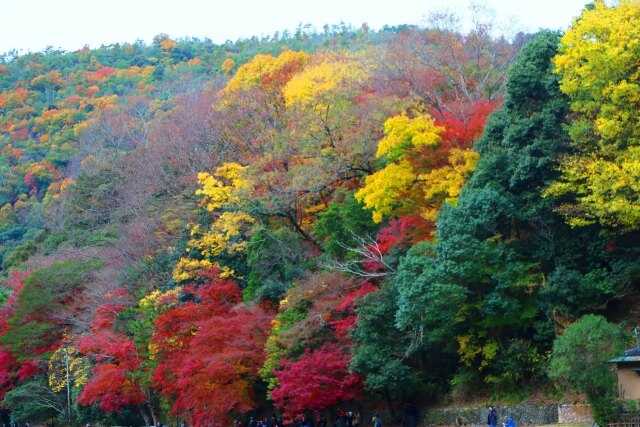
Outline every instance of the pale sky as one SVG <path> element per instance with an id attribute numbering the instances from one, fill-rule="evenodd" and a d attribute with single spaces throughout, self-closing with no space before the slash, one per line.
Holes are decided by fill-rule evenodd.
<path id="1" fill-rule="evenodd" d="M 50 46 L 70 51 L 80 49 L 86 44 L 93 48 L 118 42 L 133 42 L 139 39 L 149 43 L 155 34 L 166 33 L 175 39 L 185 37 L 209 38 L 216 43 L 254 36 L 266 36 L 285 29 L 293 30 L 300 24 L 310 24 L 320 31 L 325 24 L 337 24 L 342 21 L 358 27 L 363 23 L 376 30 L 384 25 L 422 24 L 427 13 L 447 6 L 451 10 L 467 10 L 470 0 L 207 0 L 0 0 L 0 53 L 14 49 L 36 52 Z M 514 18 L 521 30 L 534 31 L 540 28 L 566 29 L 589 0 L 482 0 L 487 6 L 497 12 L 496 20 L 504 23 Z"/>

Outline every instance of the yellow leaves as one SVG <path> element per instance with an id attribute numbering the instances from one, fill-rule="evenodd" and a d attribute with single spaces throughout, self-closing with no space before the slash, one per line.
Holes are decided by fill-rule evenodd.
<path id="1" fill-rule="evenodd" d="M 119 98 L 118 95 L 113 95 L 100 97 L 93 100 L 92 102 L 95 107 L 99 109 L 103 109 L 115 107 L 117 104 Z"/>
<path id="2" fill-rule="evenodd" d="M 220 266 L 220 264 L 206 259 L 202 260 L 193 259 L 182 257 L 174 269 L 172 276 L 176 282 L 180 282 L 186 280 L 196 279 L 202 271 L 210 269 L 220 269 L 220 278 L 226 278 L 233 277 L 235 273 L 233 270 L 225 266 Z"/>
<path id="3" fill-rule="evenodd" d="M 305 70 L 292 77 L 283 90 L 286 105 L 298 104 L 303 107 L 315 101 L 318 101 L 318 97 L 331 92 L 338 87 L 346 85 L 355 85 L 365 80 L 368 75 L 364 66 L 362 63 L 352 58 L 338 58 L 336 55 L 327 57 L 320 63 L 312 66 L 308 66 Z M 322 106 L 326 102 L 320 102 Z"/>
<path id="4" fill-rule="evenodd" d="M 468 366 L 472 366 L 475 359 L 479 356 L 481 357 L 480 368 L 481 370 L 490 365 L 491 361 L 496 357 L 499 351 L 499 344 L 494 340 L 490 339 L 485 342 L 482 342 L 484 337 L 479 337 L 472 335 L 456 336 L 459 345 L 458 352 L 460 356 L 460 360 Z"/>
<path id="5" fill-rule="evenodd" d="M 171 39 L 170 38 L 166 38 L 160 42 L 160 47 L 165 51 L 170 51 L 177 47 L 177 43 Z"/>
<path id="6" fill-rule="evenodd" d="M 640 3 L 636 1 L 622 0 L 619 6 L 610 8 L 600 1 L 596 2 L 594 10 L 586 10 L 561 40 L 561 49 L 554 61 L 558 72 L 562 74 L 560 89 L 572 98 L 572 105 L 575 110 L 583 113 L 599 115 L 608 103 L 621 106 L 626 102 L 638 102 L 638 91 L 634 84 L 638 80 L 637 69 L 638 45 L 640 37 Z"/>
<path id="7" fill-rule="evenodd" d="M 411 119 L 403 114 L 388 119 L 384 124 L 385 136 L 379 143 L 376 155 L 378 157 L 387 156 L 391 161 L 401 157 L 407 149 L 429 146 L 436 146 L 440 141 L 444 128 L 436 126 L 431 116 L 425 114 Z"/>
<path id="8" fill-rule="evenodd" d="M 283 52 L 276 58 L 268 54 L 258 54 L 250 61 L 240 66 L 236 74 L 227 84 L 222 93 L 227 94 L 242 89 L 246 89 L 263 87 L 268 90 L 272 90 L 277 88 L 283 86 L 296 71 L 302 68 L 309 58 L 308 53 L 289 51 Z"/>
<path id="9" fill-rule="evenodd" d="M 145 296 L 139 300 L 138 305 L 141 309 L 145 310 L 151 308 L 157 308 L 159 305 L 161 300 L 171 299 L 169 298 L 176 297 L 181 291 L 183 287 L 177 287 L 163 293 L 159 290 L 156 290 Z"/>
<path id="10" fill-rule="evenodd" d="M 60 70 L 54 70 L 45 74 L 37 76 L 31 80 L 30 85 L 35 89 L 43 91 L 47 89 L 51 89 L 58 90 L 65 82 L 61 75 Z"/>
<path id="11" fill-rule="evenodd" d="M 191 257 L 182 257 L 174 269 L 173 274 L 174 280 L 181 281 L 195 278 L 202 270 L 214 268 L 220 269 L 222 278 L 232 277 L 235 273 L 232 269 L 222 266 L 214 259 L 221 256 L 231 256 L 246 251 L 247 243 L 244 238 L 256 221 L 253 217 L 239 209 L 244 201 L 248 199 L 253 188 L 252 184 L 246 177 L 246 167 L 235 163 L 226 163 L 211 174 L 204 172 L 198 174 L 198 182 L 202 187 L 195 192 L 202 197 L 200 204 L 210 212 L 214 212 L 211 225 L 205 229 L 198 224 L 189 224 L 191 238 L 186 249 Z"/>
<path id="12" fill-rule="evenodd" d="M 443 165 L 437 167 L 438 161 L 422 161 L 429 156 L 436 156 L 435 151 L 439 146 L 444 129 L 436 125 L 430 115 L 422 115 L 411 119 L 403 114 L 388 119 L 385 123 L 385 137 L 379 142 L 377 155 L 391 161 L 384 168 L 365 178 L 365 186 L 355 193 L 355 198 L 364 204 L 366 208 L 373 210 L 373 221 L 379 223 L 385 217 L 395 214 L 415 212 L 429 220 L 434 220 L 443 201 L 455 205 L 461 188 L 474 169 L 479 155 L 472 150 L 452 149 Z"/>
<path id="13" fill-rule="evenodd" d="M 443 200 L 447 203 L 455 206 L 461 189 L 468 178 L 475 169 L 475 166 L 479 158 L 479 154 L 472 150 L 452 149 L 449 156 L 449 164 L 419 176 L 424 186 L 424 197 L 426 201 L 434 203 Z M 435 221 L 437 211 L 434 207 L 433 209 L 428 209 L 422 214 L 426 218 Z"/>
<path id="14" fill-rule="evenodd" d="M 570 97 L 572 109 L 579 114 L 571 127 L 570 134 L 577 151 L 576 156 L 563 158 L 560 168 L 562 174 L 560 180 L 549 187 L 544 195 L 568 198 L 568 202 L 559 208 L 573 227 L 596 223 L 629 229 L 640 227 L 640 200 L 638 152 L 640 145 L 640 124 L 637 119 L 637 112 L 640 108 L 640 72 L 637 67 L 640 62 L 640 2 L 633 0 L 621 0 L 617 6 L 608 7 L 603 1 L 597 1 L 593 10 L 585 10 L 561 40 L 561 50 L 555 59 L 556 71 L 561 74 L 561 90 Z"/>
<path id="15" fill-rule="evenodd" d="M 71 178 L 64 178 L 61 180 L 52 182 L 49 186 L 43 200 L 47 204 L 51 204 L 51 202 L 55 200 L 59 200 L 71 186 L 75 184 L 75 180 Z"/>
<path id="16" fill-rule="evenodd" d="M 208 211 L 213 211 L 224 206 L 238 206 L 246 194 L 251 188 L 250 182 L 243 178 L 243 173 L 247 168 L 235 163 L 225 163 L 224 165 L 216 169 L 213 175 L 204 172 L 198 173 L 198 182 L 202 188 L 196 191 L 196 195 L 203 195 L 201 203 Z M 215 177 L 222 178 L 227 182 L 217 179 Z"/>
<path id="17" fill-rule="evenodd" d="M 155 307 L 157 304 L 157 300 L 161 293 L 159 290 L 155 290 L 150 294 L 142 298 L 139 302 L 139 306 L 143 308 L 151 307 Z"/>
<path id="18" fill-rule="evenodd" d="M 196 191 L 196 195 L 203 195 L 207 196 L 201 200 L 201 204 L 204 204 L 207 210 L 212 211 L 223 206 L 230 199 L 232 187 L 228 186 L 225 186 L 224 183 L 216 179 L 211 175 L 205 172 L 198 173 L 198 181 L 202 188 Z"/>
<path id="19" fill-rule="evenodd" d="M 230 58 L 228 58 L 222 63 L 221 67 L 222 71 L 226 74 L 230 74 L 233 69 L 236 65 L 234 60 Z"/>
<path id="20" fill-rule="evenodd" d="M 423 193 L 424 203 L 419 213 L 426 219 L 435 220 L 441 201 L 454 205 L 457 203 L 459 194 L 464 184 L 473 171 L 480 155 L 472 150 L 452 149 L 449 158 L 449 164 L 437 169 L 433 169 L 423 174 L 416 174 L 408 162 L 390 163 L 383 169 L 365 178 L 365 186 L 356 192 L 355 198 L 362 203 L 369 209 L 373 209 L 373 221 L 377 223 L 381 222 L 383 217 L 391 215 L 398 207 L 410 204 L 410 193 Z"/>
<path id="21" fill-rule="evenodd" d="M 197 248 L 203 256 L 210 257 L 215 257 L 224 252 L 229 255 L 246 250 L 247 243 L 239 239 L 242 233 L 256 220 L 244 212 L 223 212 L 211 226 L 209 230 L 205 232 L 201 232 L 199 227 L 194 227 L 191 231 L 192 236 L 196 235 L 198 238 L 190 240 L 188 244 L 190 249 Z"/>
<path id="22" fill-rule="evenodd" d="M 206 259 L 202 260 L 182 257 L 173 269 L 173 279 L 177 282 L 181 282 L 184 280 L 195 279 L 199 275 L 201 271 L 216 267 L 218 265 Z"/>
<path id="23" fill-rule="evenodd" d="M 70 385 L 76 388 L 80 388 L 88 381 L 90 372 L 90 365 L 87 359 L 84 358 L 76 347 L 72 346 L 61 346 L 51 355 L 48 365 L 48 377 L 49 387 L 55 392 L 59 392 L 66 388 L 67 384 L 67 363 L 68 369 Z"/>
<path id="24" fill-rule="evenodd" d="M 384 216 L 389 216 L 398 205 L 402 204 L 403 196 L 407 191 L 416 178 L 416 176 L 411 166 L 408 162 L 400 162 L 400 164 L 391 163 L 381 170 L 365 178 L 365 186 L 359 190 L 354 195 L 356 199 L 364 204 L 366 208 L 373 209 L 373 221 L 377 223 L 381 222 Z"/>
<path id="25" fill-rule="evenodd" d="M 573 193 L 576 198 L 577 205 L 568 204 L 560 206 L 560 211 L 568 216 L 567 221 L 571 226 L 582 226 L 592 224 L 597 221 L 604 225 L 632 229 L 640 227 L 640 147 L 632 147 L 625 151 L 624 156 L 613 161 L 600 158 L 573 157 L 563 160 L 562 180 L 553 184 L 545 191 L 544 195 L 558 197 Z"/>

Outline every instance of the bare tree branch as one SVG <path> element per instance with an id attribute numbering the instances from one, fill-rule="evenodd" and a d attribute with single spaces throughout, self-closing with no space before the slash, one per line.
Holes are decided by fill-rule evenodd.
<path id="1" fill-rule="evenodd" d="M 353 254 L 357 255 L 356 259 L 341 261 L 333 260 L 322 265 L 323 267 L 330 270 L 346 273 L 365 278 L 370 278 L 383 277 L 397 272 L 392 266 L 385 261 L 383 254 L 377 241 L 369 236 L 360 236 L 350 230 L 350 232 L 357 245 L 353 246 L 338 242 L 338 245 Z M 366 264 L 377 264 L 382 267 L 381 271 L 373 271 L 366 268 Z"/>

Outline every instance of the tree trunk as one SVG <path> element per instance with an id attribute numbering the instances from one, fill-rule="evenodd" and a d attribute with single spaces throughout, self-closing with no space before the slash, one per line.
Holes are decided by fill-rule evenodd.
<path id="1" fill-rule="evenodd" d="M 393 403 L 393 400 L 388 390 L 384 390 L 384 397 L 386 401 L 391 415 L 394 421 L 397 419 Z"/>
<path id="2" fill-rule="evenodd" d="M 153 406 L 151 403 L 152 402 L 149 402 L 147 403 L 150 410 L 151 416 L 153 420 L 153 424 L 155 427 L 158 423 L 158 420 L 155 413 Z"/>
<path id="3" fill-rule="evenodd" d="M 140 414 L 142 417 L 145 423 L 145 426 L 149 427 L 150 426 L 149 422 L 149 418 L 148 415 L 144 409 L 142 405 L 138 405 L 138 407 Z"/>

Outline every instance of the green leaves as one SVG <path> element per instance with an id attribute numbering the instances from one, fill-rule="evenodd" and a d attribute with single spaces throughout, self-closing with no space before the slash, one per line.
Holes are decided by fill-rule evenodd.
<path id="1" fill-rule="evenodd" d="M 315 236 L 322 240 L 324 248 L 328 254 L 339 259 L 354 257 L 346 248 L 359 246 L 354 236 L 362 236 L 373 235 L 378 228 L 371 219 L 371 211 L 367 209 L 353 197 L 354 192 L 341 190 L 336 194 L 326 210 L 320 213 L 313 232 Z"/>
<path id="2" fill-rule="evenodd" d="M 620 327 L 610 323 L 602 316 L 586 315 L 568 327 L 564 333 L 557 338 L 553 345 L 553 351 L 550 358 L 549 371 L 550 378 L 558 381 L 561 385 L 579 393 L 584 393 L 594 409 L 594 419 L 601 424 L 611 420 L 612 413 L 615 408 L 613 397 L 615 393 L 615 378 L 609 367 L 605 362 L 620 355 L 625 348 L 625 335 Z"/>
<path id="3" fill-rule="evenodd" d="M 61 337 L 65 326 L 71 323 L 73 312 L 72 303 L 79 294 L 86 282 L 90 273 L 103 264 L 99 260 L 83 261 L 71 259 L 66 261 L 54 263 L 34 271 L 29 278 L 25 280 L 24 286 L 17 298 L 15 311 L 10 319 L 8 330 L 0 336 L 0 342 L 10 347 L 14 355 L 18 361 L 31 360 L 50 350 Z"/>
<path id="4" fill-rule="evenodd" d="M 408 353 L 410 345 L 407 335 L 397 333 L 391 320 L 394 316 L 398 308 L 398 292 L 394 286 L 385 286 L 378 291 L 365 296 L 357 310 L 358 317 L 357 326 L 353 330 L 351 336 L 355 343 L 351 363 L 351 369 L 364 375 L 366 388 L 374 392 L 388 392 L 395 396 L 404 396 L 408 390 L 416 389 L 419 383 L 420 373 L 413 370 L 408 362 Z"/>

